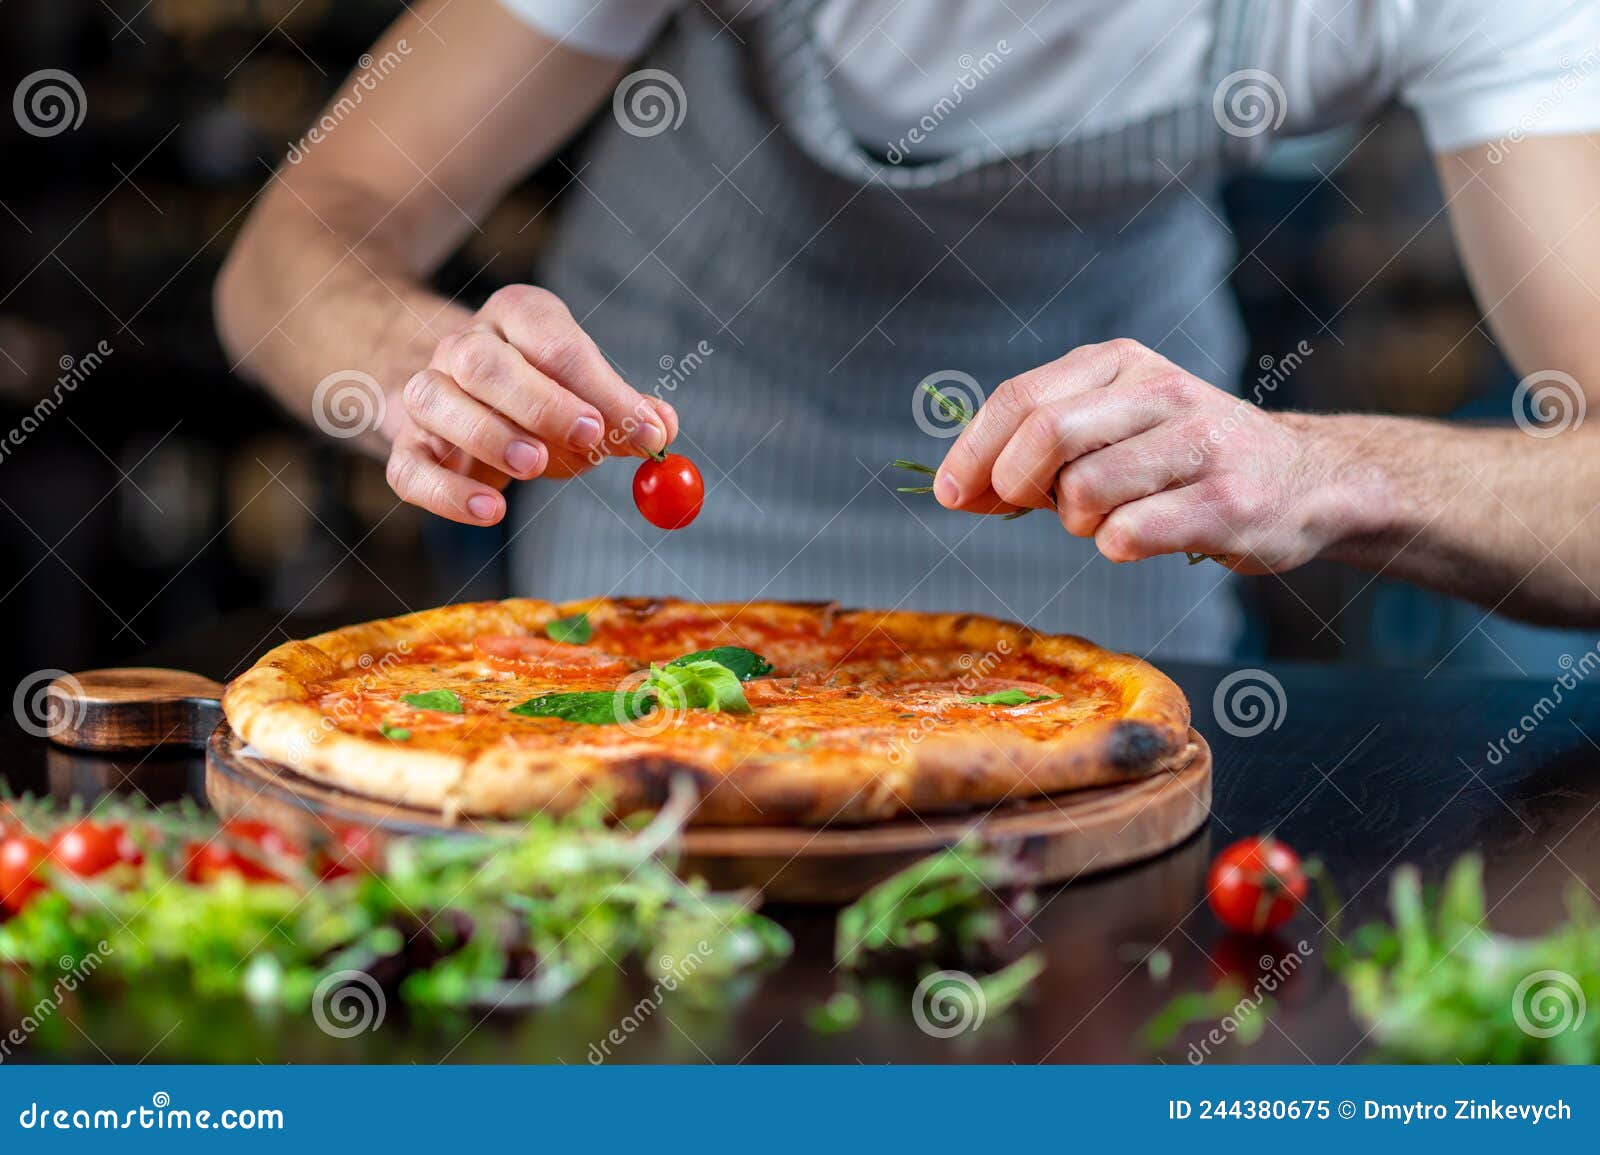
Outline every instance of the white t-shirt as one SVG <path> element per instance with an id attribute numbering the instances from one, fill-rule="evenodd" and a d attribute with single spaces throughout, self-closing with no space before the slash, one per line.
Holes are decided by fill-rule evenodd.
<path id="1" fill-rule="evenodd" d="M 977 0 L 824 0 L 815 18 L 814 38 L 832 67 L 828 78 L 846 122 L 863 146 L 925 160 L 971 146 L 1047 131 L 1091 133 L 1158 113 L 1203 88 L 1216 13 L 1216 0 Z M 1431 148 L 1440 152 L 1525 135 L 1600 131 L 1600 4 L 1593 0 L 1280 0 L 1266 6 L 1258 56 L 1251 62 L 1282 86 L 1283 134 L 1308 133 L 1359 119 L 1395 94 L 1417 110 Z M 581 51 L 620 59 L 640 54 L 682 0 L 500 0 L 529 24 Z M 928 134 L 914 129 L 958 85 L 963 88 L 961 111 Z"/>

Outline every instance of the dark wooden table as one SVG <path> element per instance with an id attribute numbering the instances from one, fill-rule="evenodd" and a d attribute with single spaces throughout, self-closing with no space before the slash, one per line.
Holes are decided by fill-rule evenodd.
<path id="1" fill-rule="evenodd" d="M 1320 965 L 1327 941 L 1313 918 L 1301 916 L 1268 945 L 1223 935 L 1201 901 L 1205 868 L 1214 852 L 1236 837 L 1273 830 L 1304 853 L 1322 858 L 1347 903 L 1345 928 L 1383 913 L 1391 872 L 1412 862 L 1433 882 L 1464 852 L 1485 857 L 1493 926 L 1512 933 L 1540 931 L 1560 919 L 1564 892 L 1581 885 L 1600 892 L 1600 687 L 1528 681 L 1315 667 L 1271 667 L 1287 703 L 1278 726 L 1247 737 L 1232 736 L 1213 714 L 1213 692 L 1230 669 L 1171 664 L 1217 757 L 1214 814 L 1211 825 L 1174 851 L 1144 864 L 1047 892 L 1030 928 L 1048 961 L 1031 1002 L 955 1038 L 930 1038 L 911 1020 L 909 986 L 883 980 L 865 987 L 866 1017 L 852 1032 L 820 1036 L 806 1025 L 807 1012 L 833 992 L 831 911 L 772 910 L 796 937 L 796 954 L 785 964 L 702 1003 L 671 994 L 611 1056 L 611 1062 L 1086 1062 L 1150 1060 L 1138 1037 L 1141 1026 L 1178 992 L 1209 987 L 1231 973 L 1251 985 L 1262 962 L 1302 954 L 1259 1043 L 1221 1047 L 1211 1061 L 1334 1062 L 1363 1057 L 1363 1031 L 1348 1015 L 1342 988 Z M 587 1062 L 590 1050 L 647 992 L 643 986 L 607 976 L 554 1007 L 523 1015 L 391 1015 L 379 1031 L 350 1040 L 329 1039 L 307 1019 L 202 999 L 184 990 L 132 990 L 113 1001 L 87 999 L 72 1016 L 53 1016 L 17 1058 L 135 1061 Z M 115 760 L 72 754 L 12 730 L 0 738 L 3 773 L 15 789 L 70 795 L 139 788 L 158 801 L 199 790 L 199 759 L 163 753 Z M 243 618 L 225 629 L 151 655 L 152 661 L 225 677 L 261 643 L 262 623 Z M 1171 977 L 1160 983 L 1141 961 L 1158 944 L 1172 957 Z M 1515 727 L 1526 737 L 1491 757 L 1490 747 Z M 0 1028 L 9 1027 L 21 1009 L 0 1009 Z M 1181 1045 L 1164 1057 L 1183 1063 Z"/>

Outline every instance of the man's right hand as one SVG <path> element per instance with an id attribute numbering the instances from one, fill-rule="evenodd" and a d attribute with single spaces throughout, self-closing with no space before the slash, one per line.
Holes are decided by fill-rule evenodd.
<path id="1" fill-rule="evenodd" d="M 427 367 L 413 376 L 403 389 L 405 421 L 394 440 L 387 467 L 388 482 L 401 499 L 458 523 L 492 525 L 505 515 L 503 489 L 510 479 L 577 476 L 610 455 L 642 456 L 665 449 L 678 434 L 677 415 L 664 400 L 640 394 L 625 383 L 555 295 L 533 286 L 515 285 L 498 290 L 464 327 L 440 340 Z"/>

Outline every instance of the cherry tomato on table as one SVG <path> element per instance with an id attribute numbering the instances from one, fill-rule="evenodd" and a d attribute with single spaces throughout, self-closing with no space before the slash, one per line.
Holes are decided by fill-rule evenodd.
<path id="1" fill-rule="evenodd" d="M 19 912 L 35 895 L 45 891 L 48 885 L 36 875 L 48 856 L 50 848 L 43 841 L 33 836 L 19 831 L 10 834 L 0 841 L 0 906 L 13 913 Z"/>
<path id="2" fill-rule="evenodd" d="M 225 874 L 233 873 L 250 882 L 283 882 L 281 875 L 250 856 L 235 849 L 229 842 L 246 843 L 258 848 L 265 856 L 284 859 L 302 859 L 305 852 L 279 830 L 267 823 L 253 820 L 234 819 L 224 823 L 218 836 L 204 843 L 191 843 L 187 849 L 187 877 L 191 882 L 210 883 Z"/>
<path id="3" fill-rule="evenodd" d="M 68 873 L 84 878 L 91 877 L 121 862 L 136 862 L 142 859 L 123 825 L 100 823 L 85 819 L 73 823 L 57 831 L 49 841 L 51 862 Z"/>
<path id="4" fill-rule="evenodd" d="M 1287 921 L 1308 892 L 1308 881 L 1300 859 L 1290 847 L 1271 836 L 1241 839 L 1225 848 L 1212 863 L 1207 880 L 1207 899 L 1216 917 L 1230 929 L 1246 933 L 1261 934 Z"/>
<path id="5" fill-rule="evenodd" d="M 703 480 L 696 466 L 688 458 L 675 454 L 668 454 L 662 460 L 648 459 L 641 464 L 633 479 L 633 494 L 636 505 L 643 517 L 658 528 L 674 530 L 688 526 L 700 512 L 704 496 Z"/>

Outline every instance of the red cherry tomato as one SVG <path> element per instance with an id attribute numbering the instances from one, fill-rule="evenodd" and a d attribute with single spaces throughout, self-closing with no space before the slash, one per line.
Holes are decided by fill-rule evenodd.
<path id="1" fill-rule="evenodd" d="M 93 876 L 125 860 L 123 856 L 126 831 L 121 825 L 102 824 L 89 820 L 80 820 L 57 831 L 50 840 L 50 855 L 52 863 L 68 873 L 85 878 Z"/>
<path id="2" fill-rule="evenodd" d="M 650 458 L 640 465 L 633 480 L 633 497 L 641 515 L 652 524 L 662 529 L 673 530 L 687 527 L 701 511 L 704 495 L 704 484 L 700 473 L 692 461 L 680 455 L 668 454 L 660 462 Z"/>
<path id="3" fill-rule="evenodd" d="M 360 872 L 373 873 L 381 866 L 382 856 L 379 842 L 370 830 L 356 826 L 343 826 L 338 828 L 320 854 L 319 875 L 322 879 L 334 879 Z"/>
<path id="4" fill-rule="evenodd" d="M 1216 916 L 1227 928 L 1244 933 L 1261 934 L 1287 921 L 1308 892 L 1308 882 L 1298 855 L 1285 844 L 1271 837 L 1244 838 L 1225 848 L 1212 863 L 1207 880 L 1207 899 Z"/>
<path id="5" fill-rule="evenodd" d="M 41 840 L 25 833 L 18 832 L 9 835 L 0 842 L 0 905 L 13 913 L 19 912 L 36 895 L 48 889 L 46 883 L 35 874 L 43 865 L 49 853 L 49 847 Z"/>
<path id="6" fill-rule="evenodd" d="M 275 827 L 261 821 L 236 819 L 223 823 L 220 836 L 203 843 L 190 843 L 187 849 L 186 875 L 192 883 L 209 883 L 228 873 L 236 874 L 250 882 L 273 882 L 284 881 L 279 873 L 229 845 L 229 841 L 248 843 L 258 848 L 263 854 L 277 858 L 298 859 L 303 857 L 303 851 Z"/>

